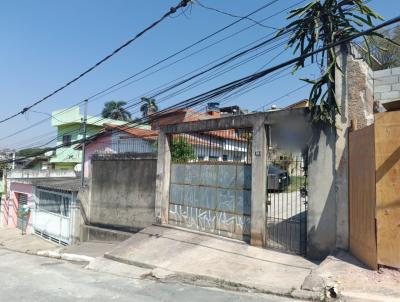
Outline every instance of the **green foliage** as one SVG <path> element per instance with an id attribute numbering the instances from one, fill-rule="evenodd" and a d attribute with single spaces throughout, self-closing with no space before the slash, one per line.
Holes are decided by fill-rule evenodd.
<path id="1" fill-rule="evenodd" d="M 372 55 L 379 62 L 371 62 L 371 68 L 374 70 L 378 70 L 390 68 L 399 67 L 400 65 L 400 47 L 392 42 L 387 40 L 380 37 L 372 36 L 367 38 L 368 46 L 365 41 L 363 47 L 366 48 L 369 46 L 370 51 Z M 386 36 L 387 36 L 393 41 L 398 44 L 400 44 L 400 25 L 390 30 L 387 30 L 380 32 Z"/>
<path id="2" fill-rule="evenodd" d="M 290 30 L 290 35 L 287 47 L 292 47 L 294 53 L 306 54 L 326 45 L 339 41 L 365 30 L 364 26 L 373 27 L 373 19 L 382 19 L 382 17 L 369 8 L 365 3 L 365 0 L 314 0 L 306 5 L 291 11 L 288 19 L 293 21 L 281 31 L 277 34 L 281 34 L 283 31 Z M 326 122 L 333 125 L 335 122 L 335 114 L 340 113 L 340 109 L 335 100 L 334 84 L 335 78 L 335 66 L 340 70 L 336 60 L 335 50 L 331 49 L 319 53 L 310 57 L 312 63 L 316 62 L 320 65 L 321 73 L 320 77 L 316 79 L 302 79 L 313 85 L 309 97 L 311 111 L 314 119 Z M 305 59 L 297 63 L 294 68 L 294 72 L 305 65 Z M 368 36 L 373 36 L 385 39 L 383 35 L 377 32 L 372 32 Z M 368 53 L 370 53 L 368 42 L 367 44 Z"/>
<path id="3" fill-rule="evenodd" d="M 171 157 L 174 162 L 185 162 L 196 159 L 196 156 L 195 151 L 192 145 L 182 138 L 173 138 L 171 144 Z"/>
<path id="4" fill-rule="evenodd" d="M 124 108 L 124 107 L 127 103 L 124 101 L 109 101 L 104 104 L 104 107 L 102 111 L 102 117 L 104 118 L 108 118 L 116 120 L 126 121 L 130 121 L 131 119 L 131 113 Z"/>
<path id="5" fill-rule="evenodd" d="M 47 150 L 47 148 L 26 148 L 28 149 L 23 149 L 19 150 L 16 154 L 16 156 L 21 157 L 31 157 L 44 154 Z"/>
<path id="6" fill-rule="evenodd" d="M 9 169 L 10 164 L 9 163 L 1 162 L 0 165 L 0 173 L 5 169 Z"/>
<path id="7" fill-rule="evenodd" d="M 141 99 L 144 104 L 140 107 L 140 111 L 142 112 L 143 117 L 147 117 L 149 115 L 158 111 L 158 107 L 156 103 L 156 100 L 153 98 L 142 97 Z"/>

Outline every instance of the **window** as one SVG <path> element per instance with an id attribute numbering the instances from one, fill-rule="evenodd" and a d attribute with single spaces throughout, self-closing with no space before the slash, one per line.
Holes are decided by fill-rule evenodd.
<path id="1" fill-rule="evenodd" d="M 70 204 L 71 200 L 69 196 L 67 196 L 51 192 L 45 191 L 39 191 L 39 202 L 38 206 L 39 210 L 42 210 L 56 214 L 64 216 L 69 217 L 70 208 Z"/>
<path id="2" fill-rule="evenodd" d="M 71 144 L 71 135 L 63 135 L 62 141 L 64 146 L 70 146 Z"/>
<path id="3" fill-rule="evenodd" d="M 225 153 L 222 157 L 223 161 L 228 161 L 228 155 L 225 155 Z"/>
<path id="4" fill-rule="evenodd" d="M 242 160 L 242 155 L 236 155 L 234 156 L 233 157 L 233 161 L 237 162 L 241 162 Z"/>
<path id="5" fill-rule="evenodd" d="M 28 197 L 27 194 L 19 193 L 18 194 L 17 198 L 18 200 L 18 206 L 20 206 L 27 205 L 28 201 Z"/>

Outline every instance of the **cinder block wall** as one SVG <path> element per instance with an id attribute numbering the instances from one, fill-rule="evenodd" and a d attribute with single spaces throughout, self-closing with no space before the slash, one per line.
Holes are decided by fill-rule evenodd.
<path id="1" fill-rule="evenodd" d="M 396 100 L 400 99 L 400 67 L 396 67 L 396 68 L 380 70 L 373 73 L 374 83 L 374 100 L 383 103 L 390 101 Z"/>

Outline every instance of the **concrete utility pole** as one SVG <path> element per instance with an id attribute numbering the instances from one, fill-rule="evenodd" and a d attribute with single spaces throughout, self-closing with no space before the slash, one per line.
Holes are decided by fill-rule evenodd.
<path id="1" fill-rule="evenodd" d="M 12 159 L 13 159 L 12 163 L 12 167 L 13 171 L 15 168 L 16 154 L 16 153 L 14 150 L 12 157 L 13 155 Z"/>
<path id="2" fill-rule="evenodd" d="M 87 110 L 88 100 L 85 100 L 84 103 L 84 114 L 82 126 L 83 126 L 83 136 L 82 149 L 81 168 L 81 187 L 84 187 L 84 183 L 85 165 L 85 147 L 86 143 L 87 125 Z"/>
<path id="3" fill-rule="evenodd" d="M 0 199 L 0 228 L 2 228 L 6 222 L 7 222 L 8 225 L 8 221 L 7 221 L 4 221 L 4 213 L 5 207 L 8 207 L 7 188 L 7 170 L 5 167 L 3 170 L 2 181 L 3 189 L 3 193 Z M 7 220 L 8 220 L 8 216 L 7 215 Z"/>

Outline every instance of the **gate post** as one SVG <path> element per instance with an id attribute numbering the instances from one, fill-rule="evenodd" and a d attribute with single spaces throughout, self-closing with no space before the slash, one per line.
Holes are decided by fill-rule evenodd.
<path id="1" fill-rule="evenodd" d="M 267 146 L 267 141 L 266 128 L 264 124 L 264 118 L 258 118 L 253 124 L 252 147 L 252 176 L 251 199 L 251 245 L 258 246 L 265 246 L 266 234 L 266 168 Z"/>
<path id="2" fill-rule="evenodd" d="M 155 206 L 155 215 L 156 223 L 160 224 L 164 224 L 168 223 L 169 196 L 170 174 L 171 157 L 170 148 L 170 144 L 168 135 L 161 129 L 160 130 L 158 140 L 157 170 L 156 171 L 156 183 Z"/>

